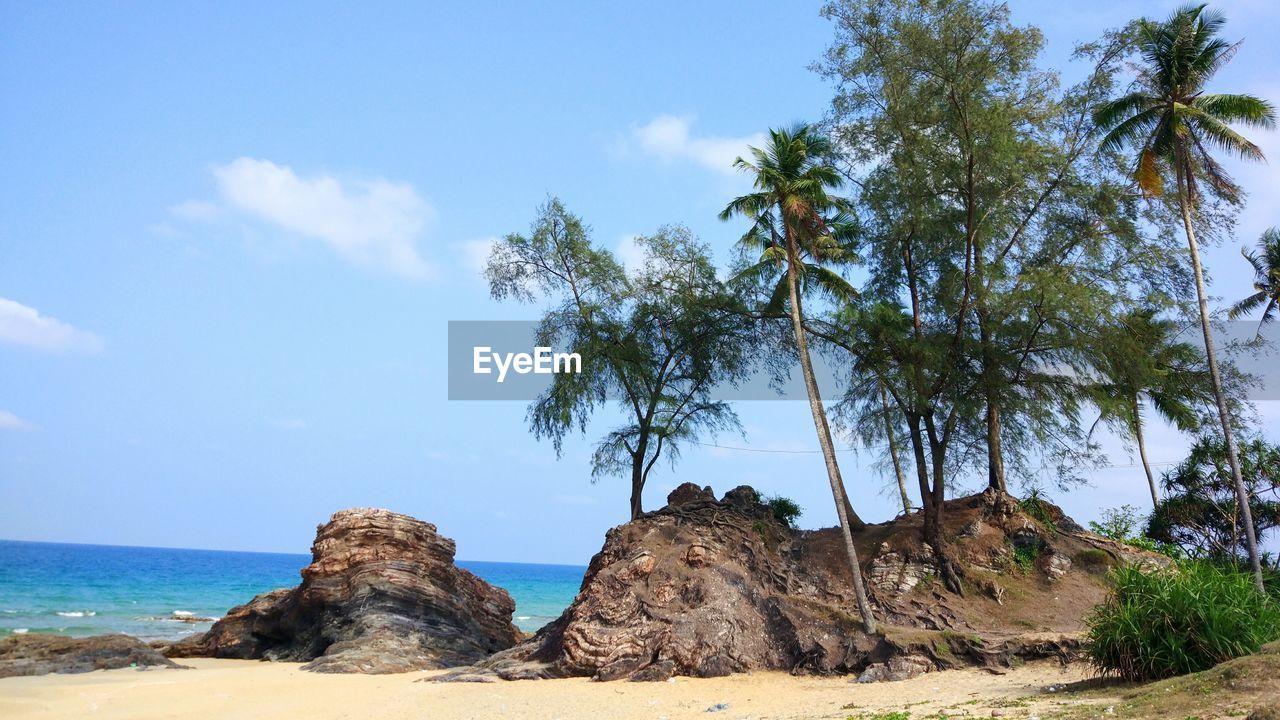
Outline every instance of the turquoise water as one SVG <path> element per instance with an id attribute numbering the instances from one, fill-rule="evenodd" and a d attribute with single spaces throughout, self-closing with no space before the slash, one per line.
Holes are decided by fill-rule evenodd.
<path id="1" fill-rule="evenodd" d="M 184 622 L 183 618 L 219 618 L 230 608 L 268 590 L 296 585 L 300 580 L 299 570 L 311 561 L 308 555 L 24 542 L 0 540 L 0 638 L 17 632 L 51 632 L 78 636 L 121 632 L 147 639 L 173 638 L 208 629 L 212 621 Z M 515 625 L 532 632 L 559 615 L 576 594 L 586 568 L 575 566 L 459 561 L 459 565 L 509 592 L 516 602 Z"/>

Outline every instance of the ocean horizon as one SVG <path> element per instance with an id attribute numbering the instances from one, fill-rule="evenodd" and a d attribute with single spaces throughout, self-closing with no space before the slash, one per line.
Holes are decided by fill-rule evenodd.
<path id="1" fill-rule="evenodd" d="M 229 610 L 266 591 L 298 585 L 301 569 L 311 562 L 310 554 L 215 550 L 0 540 L 0 636 L 38 632 L 80 636 L 122 633 L 148 640 L 175 639 L 206 630 Z M 574 600 L 587 566 L 457 560 L 456 565 L 509 592 L 517 605 L 512 621 L 524 632 L 532 632 L 554 619 Z"/>

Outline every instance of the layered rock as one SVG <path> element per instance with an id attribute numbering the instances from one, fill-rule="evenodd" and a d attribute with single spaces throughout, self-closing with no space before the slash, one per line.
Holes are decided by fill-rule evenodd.
<path id="1" fill-rule="evenodd" d="M 672 492 L 665 507 L 609 531 L 602 549 L 592 560 L 574 604 L 530 640 L 476 665 L 441 677 L 445 680 L 511 679 L 582 676 L 598 679 L 660 680 L 676 675 L 711 676 L 760 669 L 818 673 L 861 673 L 865 680 L 901 679 L 934 668 L 1006 664 L 1019 657 L 1071 656 L 1084 615 L 1107 591 L 1100 575 L 1072 569 L 1070 557 L 1088 551 L 1108 557 L 1128 552 L 1121 545 L 1081 532 L 1058 510 L 1046 504 L 1047 522 L 1030 517 L 1007 494 L 987 493 L 948 502 L 944 519 L 949 548 L 972 591 L 960 596 L 948 593 L 937 580 L 936 553 L 922 542 L 920 513 L 862 529 L 855 538 L 881 633 L 863 634 L 843 545 L 838 530 L 797 531 L 778 521 L 752 488 L 739 486 L 717 501 L 709 489 L 686 484 Z M 1028 568 L 1017 563 L 1015 542 L 1035 544 L 1035 566 Z"/>
<path id="2" fill-rule="evenodd" d="M 312 563 L 302 570 L 302 583 L 296 588 L 271 591 L 231 610 L 207 632 L 169 647 L 169 657 L 209 657 L 309 661 L 302 669 L 320 672 L 388 673 L 451 667 L 475 662 L 517 643 L 522 633 L 510 622 L 515 606 L 509 594 L 454 565 L 455 542 L 438 534 L 434 525 L 381 509 L 352 509 L 335 513 L 328 523 L 319 527 L 312 549 Z"/>
<path id="3" fill-rule="evenodd" d="M 0 677 L 40 675 L 52 673 L 80 673 L 98 670 L 132 667 L 157 667 L 182 668 L 139 639 L 124 635 L 108 635 L 80 638 L 38 633 L 9 636 L 0 641 Z"/>
<path id="4" fill-rule="evenodd" d="M 592 559 L 578 597 L 559 619 L 542 629 L 531 641 L 498 655 L 473 669 L 451 675 L 451 679 L 473 679 L 477 672 L 512 678 L 585 675 L 600 679 L 662 680 L 673 675 L 719 676 L 755 668 L 806 669 L 818 672 L 848 671 L 850 658 L 862 658 L 877 642 L 862 635 L 843 595 L 825 592 L 834 583 L 823 575 L 827 564 L 803 562 L 807 548 L 795 542 L 797 534 L 777 521 L 751 488 L 736 488 L 718 502 L 709 490 L 687 484 L 670 493 L 668 506 L 608 532 L 603 549 Z"/>

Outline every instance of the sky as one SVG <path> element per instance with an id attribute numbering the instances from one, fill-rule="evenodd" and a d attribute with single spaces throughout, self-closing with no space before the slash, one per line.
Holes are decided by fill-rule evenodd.
<path id="1" fill-rule="evenodd" d="M 456 541 L 461 559 L 586 564 L 608 528 L 627 520 L 627 486 L 621 479 L 590 483 L 588 455 L 606 420 L 566 443 L 562 457 L 528 435 L 524 403 L 448 401 L 444 362 L 448 320 L 536 319 L 537 309 L 493 302 L 478 271 L 492 239 L 527 229 L 539 205 L 554 194 L 592 226 L 595 242 L 627 256 L 633 235 L 684 222 L 725 261 L 742 227 L 717 221 L 716 213 L 747 185 L 728 164 L 770 126 L 822 118 L 833 91 L 810 67 L 834 36 L 817 3 L 81 3 L 0 1 L 0 450 L 0 538 L 304 553 L 318 524 L 343 507 L 382 506 L 432 522 Z M 746 436 L 721 436 L 722 445 L 791 452 L 690 448 L 675 469 L 656 469 L 644 497 L 650 509 L 683 480 L 726 490 L 743 483 L 799 501 L 805 527 L 831 525 L 834 515 L 807 405 L 795 401 L 739 403 Z M 1165 15 L 1176 2 L 1095 0 L 1067 4 L 1012 0 L 1014 21 L 1039 25 L 1048 37 L 1044 62 L 1071 75 L 1070 48 L 1138 15 Z M 1229 0 L 1227 35 L 1246 40 L 1216 86 L 1280 101 L 1280 6 L 1264 0 Z M 1247 290 L 1250 276 L 1238 250 L 1280 219 L 1275 166 L 1231 167 L 1252 196 L 1234 239 L 1205 252 L 1216 293 L 1235 298 Z M 1081 522 L 1123 502 L 1143 507 L 1146 482 L 1121 443 L 1109 438 L 1110 467 L 1093 475 L 1093 488 L 1051 495 Z M 869 521 L 893 517 L 894 499 L 872 457 L 845 449 L 840 457 L 854 504 Z M 1163 467 L 1184 456 L 1188 440 L 1156 427 L 1148 454 Z M 1280 402 L 1259 403 L 1264 430 L 1280 440 Z M 1280 159 L 1280 132 L 1255 136 L 1272 157 Z"/>

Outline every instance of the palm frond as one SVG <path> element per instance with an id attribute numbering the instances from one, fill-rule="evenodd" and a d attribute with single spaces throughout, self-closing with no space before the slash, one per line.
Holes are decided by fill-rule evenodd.
<path id="1" fill-rule="evenodd" d="M 1248 94 L 1204 94 L 1195 99 L 1194 108 L 1223 123 L 1238 123 L 1246 126 L 1273 129 L 1276 124 L 1276 111 L 1273 105 L 1264 99 Z"/>

